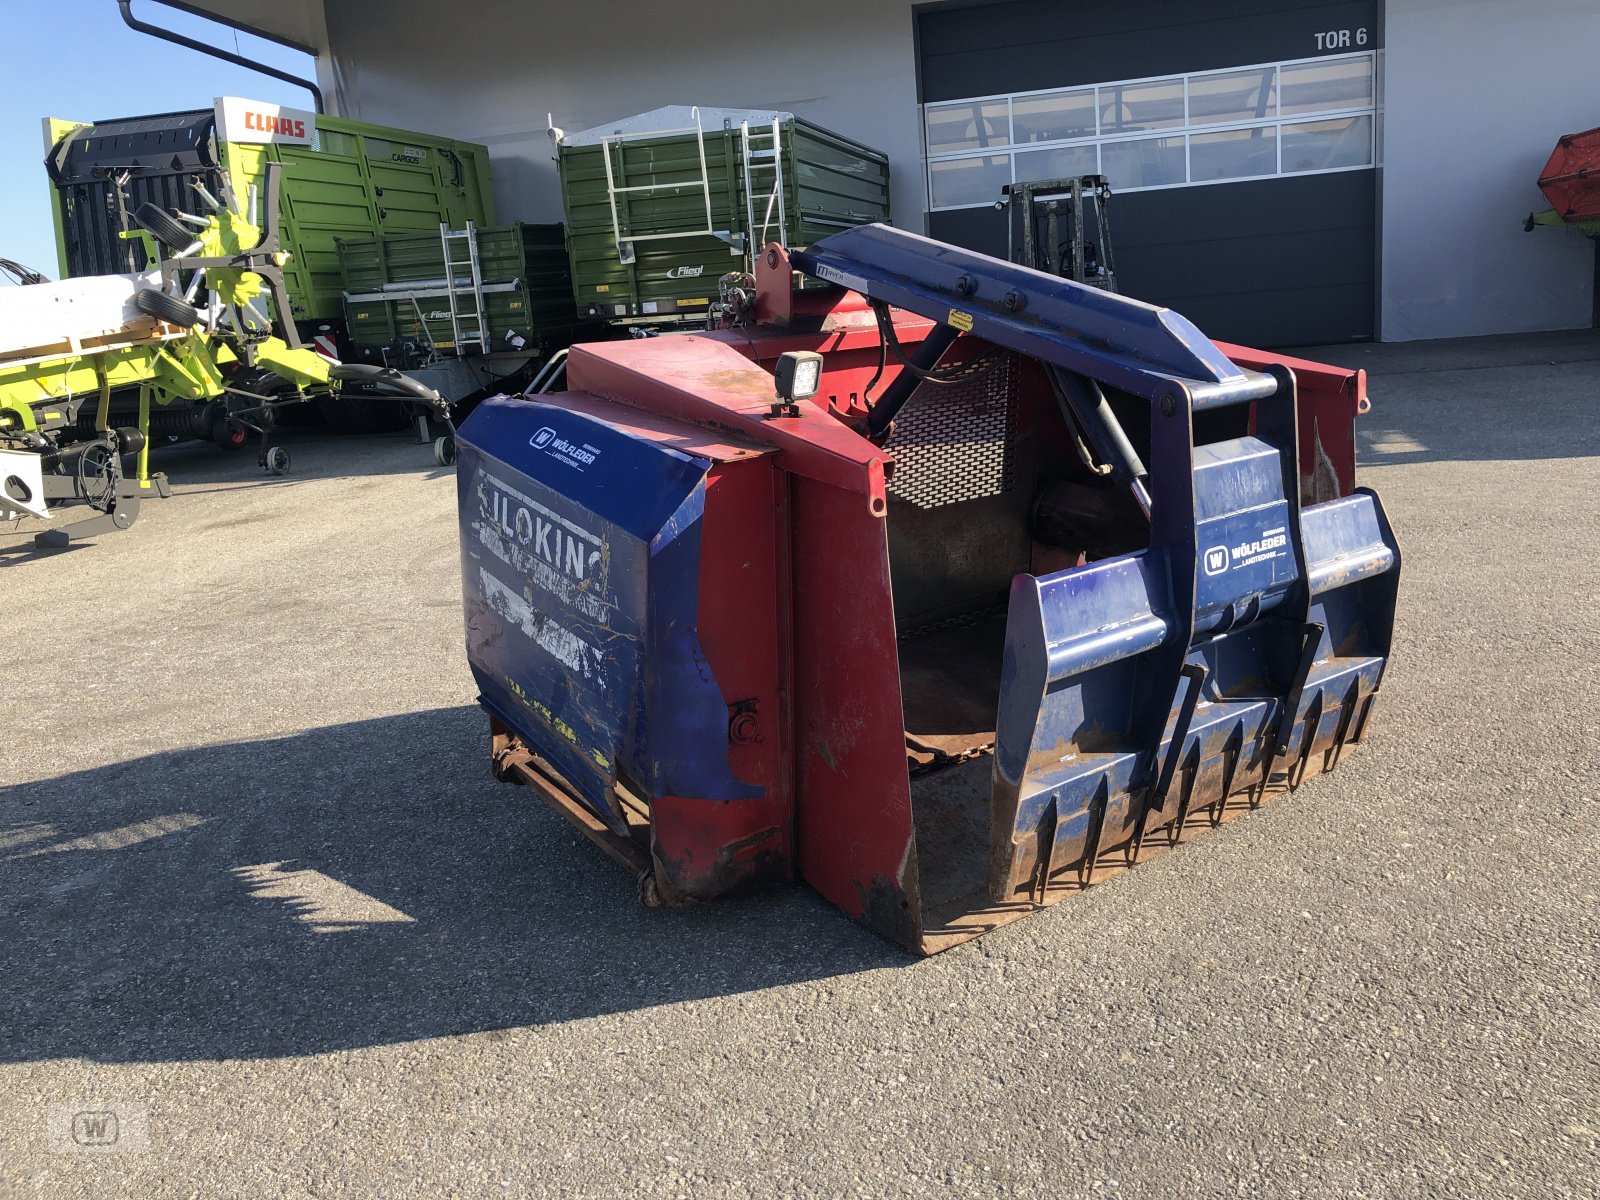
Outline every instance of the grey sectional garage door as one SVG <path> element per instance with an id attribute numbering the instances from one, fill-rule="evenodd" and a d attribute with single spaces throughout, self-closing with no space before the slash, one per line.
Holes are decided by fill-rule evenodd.
<path id="1" fill-rule="evenodd" d="M 993 205 L 1004 182 L 1101 172 L 1112 179 L 1114 250 L 1123 292 L 1178 309 L 1215 337 L 1268 346 L 1369 339 L 1375 335 L 1377 53 L 1382 43 L 1376 0 L 1299 4 L 1284 0 L 1139 0 L 1111 7 L 1050 0 L 1007 0 L 999 3 L 931 5 L 917 9 L 919 67 L 928 156 L 929 228 L 933 236 L 1004 256 L 1007 217 Z"/>

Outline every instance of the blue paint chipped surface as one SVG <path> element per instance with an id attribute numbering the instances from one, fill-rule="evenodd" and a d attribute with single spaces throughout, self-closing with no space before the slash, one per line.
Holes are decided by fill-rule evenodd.
<path id="1" fill-rule="evenodd" d="M 484 401 L 460 430 L 457 472 L 468 655 L 485 706 L 568 779 L 598 816 L 622 828 L 611 788 L 620 776 L 651 793 L 731 798 L 752 793 L 727 772 L 726 708 L 697 636 L 698 580 L 706 462 L 584 414 L 540 402 L 502 397 Z"/>

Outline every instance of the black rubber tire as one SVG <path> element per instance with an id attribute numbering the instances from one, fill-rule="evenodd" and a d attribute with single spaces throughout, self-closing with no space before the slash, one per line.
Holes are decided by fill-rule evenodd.
<path id="1" fill-rule="evenodd" d="M 456 446 L 455 439 L 448 435 L 436 438 L 433 448 L 435 460 L 440 466 L 448 468 L 456 462 Z"/>
<path id="2" fill-rule="evenodd" d="M 253 442 L 256 434 L 255 425 L 303 424 L 316 419 L 311 403 L 290 403 L 252 414 L 252 426 L 246 425 L 233 413 L 255 407 L 260 401 L 231 393 L 210 405 L 206 435 L 221 448 L 233 452 Z M 294 383 L 268 370 L 260 369 L 255 371 L 243 370 L 229 379 L 231 385 L 256 396 L 282 399 L 295 392 Z M 285 421 L 283 416 L 288 413 L 302 413 L 296 421 Z"/>
<path id="3" fill-rule="evenodd" d="M 251 441 L 251 430 L 229 414 L 224 403 L 214 404 L 210 436 L 213 443 L 219 448 L 230 452 L 239 450 Z"/>
<path id="4" fill-rule="evenodd" d="M 131 214 L 135 223 L 171 250 L 186 248 L 196 240 L 196 234 L 175 218 L 166 210 L 151 202 L 144 202 Z"/>
<path id="5" fill-rule="evenodd" d="M 408 419 L 405 403 L 401 399 L 342 392 L 318 397 L 316 401 L 318 412 L 329 426 L 342 432 L 357 433 L 388 432 L 406 427 Z"/>
<path id="6" fill-rule="evenodd" d="M 140 311 L 159 320 L 184 328 L 191 328 L 200 322 L 200 315 L 193 307 L 180 299 L 152 288 L 145 288 L 136 292 L 133 305 Z"/>

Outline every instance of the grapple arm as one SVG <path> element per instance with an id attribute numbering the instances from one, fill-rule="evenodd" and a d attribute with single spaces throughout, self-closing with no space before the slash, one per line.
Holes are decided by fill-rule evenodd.
<path id="1" fill-rule="evenodd" d="M 1104 850 L 1120 848 L 1133 860 L 1149 829 L 1179 836 L 1191 813 L 1220 810 L 1241 789 L 1255 798 L 1275 779 L 1295 784 L 1312 768 L 1331 769 L 1345 745 L 1360 740 L 1387 661 L 1400 557 L 1377 496 L 1365 491 L 1302 510 L 1295 375 L 1286 365 L 1244 370 L 1182 316 L 1168 310 L 883 226 L 864 226 L 834 235 L 792 257 L 796 268 L 1041 363 L 1064 412 L 1111 475 L 1132 491 L 1150 518 L 1148 549 L 1054 572 L 1017 575 L 1011 592 L 995 739 L 989 893 L 995 903 L 1044 898 L 1054 876 L 1065 871 L 1087 879 Z M 1114 388 L 1151 405 L 1148 472 L 1105 400 L 1102 388 Z M 1197 442 L 1196 414 L 1253 404 L 1249 435 Z M 908 387 L 886 395 L 903 404 L 913 393 Z"/>

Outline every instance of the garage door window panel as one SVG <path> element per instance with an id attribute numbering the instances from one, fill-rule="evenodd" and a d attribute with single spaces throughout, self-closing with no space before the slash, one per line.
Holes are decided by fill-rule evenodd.
<path id="1" fill-rule="evenodd" d="M 1192 77 L 1189 81 L 1188 104 L 1189 123 L 1190 127 L 1246 122 L 1276 117 L 1276 66 L 1266 66 L 1245 71 L 1220 73 Z"/>
<path id="2" fill-rule="evenodd" d="M 1304 173 L 1367 166 L 1372 164 L 1372 119 L 1369 115 L 1334 120 L 1287 124 L 1282 129 L 1282 169 L 1284 173 Z"/>
<path id="3" fill-rule="evenodd" d="M 1012 142 L 1008 100 L 963 103 L 930 107 L 926 111 L 926 135 L 929 155 L 995 148 L 1008 146 Z"/>
<path id="4" fill-rule="evenodd" d="M 1009 155 L 967 157 L 937 161 L 930 164 L 930 193 L 934 207 L 958 207 L 994 203 L 1005 184 L 1011 182 L 1011 160 Z"/>
<path id="5" fill-rule="evenodd" d="M 1343 110 L 1368 109 L 1374 107 L 1374 84 L 1373 61 L 1369 54 L 1356 58 L 1283 65 L 1280 69 L 1279 96 L 1280 114 L 1284 116 Z"/>
<path id="6" fill-rule="evenodd" d="M 1191 181 L 1198 183 L 1221 180 L 1254 178 L 1275 175 L 1278 169 L 1278 129 L 1270 126 L 1195 134 L 1190 137 L 1189 160 Z"/>
<path id="7" fill-rule="evenodd" d="M 1019 145 L 1094 137 L 1097 133 L 1095 88 L 1084 88 L 1033 96 L 1015 98 L 1013 102 L 1013 130 L 1015 142 Z"/>
<path id="8" fill-rule="evenodd" d="M 1044 181 L 1100 173 L 1097 145 L 1085 144 L 1025 152 L 1015 154 L 1015 177 L 1017 182 Z"/>
<path id="9" fill-rule="evenodd" d="M 1183 77 L 1146 83 L 1103 86 L 1099 87 L 1100 123 L 1102 136 L 1158 129 L 1181 128 L 1185 123 L 1185 98 Z"/>
<path id="10" fill-rule="evenodd" d="M 1006 183 L 1104 173 L 1118 192 L 1186 186 L 1371 167 L 1376 160 L 1375 132 L 1378 77 L 1373 52 L 1254 65 L 1180 75 L 945 102 L 925 106 L 930 209 L 994 205 Z"/>
<path id="11" fill-rule="evenodd" d="M 1114 191 L 1181 184 L 1186 181 L 1184 138 L 1180 135 L 1103 143 L 1101 147 L 1102 168 Z"/>

